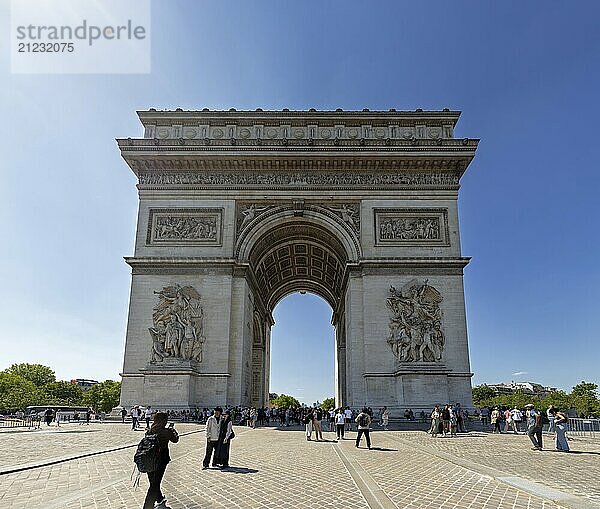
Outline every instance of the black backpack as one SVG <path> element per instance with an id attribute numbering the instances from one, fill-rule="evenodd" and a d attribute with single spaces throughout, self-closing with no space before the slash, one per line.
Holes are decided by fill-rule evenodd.
<path id="1" fill-rule="evenodd" d="M 157 470 L 159 465 L 161 446 L 157 435 L 152 434 L 144 437 L 139 443 L 134 457 L 134 461 L 139 471 L 143 473 L 153 472 Z"/>
<path id="2" fill-rule="evenodd" d="M 549 420 L 546 412 L 542 410 L 541 412 L 540 410 L 540 424 L 543 425 L 549 424 Z"/>
<path id="3" fill-rule="evenodd" d="M 361 427 L 367 427 L 368 425 L 368 415 L 364 413 L 361 413 L 358 417 L 358 425 Z"/>

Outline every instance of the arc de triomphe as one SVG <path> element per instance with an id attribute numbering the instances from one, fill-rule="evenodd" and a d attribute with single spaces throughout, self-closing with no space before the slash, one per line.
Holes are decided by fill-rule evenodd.
<path id="1" fill-rule="evenodd" d="M 121 405 L 148 404 L 158 408 L 186 408 L 219 404 L 265 406 L 268 402 L 272 311 L 280 299 L 293 292 L 310 291 L 322 297 L 333 307 L 337 404 L 429 409 L 432 404 L 459 401 L 468 407 L 472 404 L 462 271 L 470 259 L 461 256 L 457 207 L 459 181 L 474 156 L 478 139 L 455 139 L 453 132 L 460 113 L 453 111 L 235 111 L 155 111 L 137 112 L 144 129 L 143 138 L 117 139 L 122 156 L 138 179 L 139 209 L 134 256 L 125 259 L 133 270 L 123 372 Z"/>

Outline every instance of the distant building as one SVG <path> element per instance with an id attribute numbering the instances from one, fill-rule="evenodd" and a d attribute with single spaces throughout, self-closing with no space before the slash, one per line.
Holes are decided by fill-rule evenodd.
<path id="1" fill-rule="evenodd" d="M 70 381 L 73 383 L 79 386 L 84 392 L 88 390 L 94 385 L 98 384 L 99 382 L 94 380 L 84 379 L 75 379 Z"/>
<path id="2" fill-rule="evenodd" d="M 557 391 L 557 388 L 544 386 L 534 382 L 517 382 L 511 381 L 510 383 L 484 384 L 488 387 L 492 389 L 496 392 L 496 395 L 512 394 L 517 391 L 521 391 L 525 394 L 544 397 L 553 392 Z"/>

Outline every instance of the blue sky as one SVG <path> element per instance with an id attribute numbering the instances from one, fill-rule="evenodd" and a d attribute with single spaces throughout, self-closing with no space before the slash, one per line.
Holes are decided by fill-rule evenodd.
<path id="1" fill-rule="evenodd" d="M 455 135 L 482 138 L 478 154 L 462 181 L 460 212 L 463 253 L 474 258 L 465 275 L 471 357 L 475 383 L 529 379 L 566 389 L 583 379 L 600 382 L 600 312 L 598 193 L 600 181 L 597 151 L 600 120 L 599 2 L 434 2 L 210 2 L 162 0 L 152 3 L 152 74 L 144 75 L 10 75 L 7 37 L 0 41 L 1 172 L 0 215 L 2 219 L 0 317 L 0 369 L 14 362 L 42 362 L 53 366 L 60 377 L 115 378 L 121 368 L 130 278 L 122 257 L 132 254 L 137 202 L 134 177 L 120 158 L 113 138 L 141 134 L 134 110 L 148 108 L 253 108 L 436 109 L 447 107 L 464 111 Z M 303 388 L 306 402 L 333 393 L 333 346 L 329 307 L 316 297 L 296 295 L 284 300 L 274 312 L 272 389 L 281 393 Z M 298 364 L 312 367 L 303 380 L 285 372 L 292 353 Z M 0 6 L 1 32 L 8 33 L 8 9 L 6 1 Z M 311 313 L 316 320 L 296 320 Z"/>

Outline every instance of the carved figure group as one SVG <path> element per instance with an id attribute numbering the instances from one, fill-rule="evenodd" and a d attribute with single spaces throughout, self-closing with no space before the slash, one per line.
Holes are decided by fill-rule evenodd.
<path id="1" fill-rule="evenodd" d="M 385 218 L 380 220 L 379 229 L 380 240 L 416 240 L 420 239 L 431 240 L 436 240 L 440 239 L 440 227 L 438 218 Z"/>
<path id="2" fill-rule="evenodd" d="M 154 236 L 155 240 L 215 240 L 217 235 L 217 218 L 207 217 L 160 216 L 155 219 Z"/>
<path id="3" fill-rule="evenodd" d="M 443 299 L 440 293 L 426 281 L 422 284 L 414 280 L 399 291 L 391 285 L 390 290 L 390 297 L 385 301 L 392 314 L 389 325 L 389 335 L 387 341 L 397 359 L 402 362 L 435 362 L 441 360 L 445 342 L 445 337 L 442 328 L 442 312 L 439 306 Z"/>
<path id="4" fill-rule="evenodd" d="M 161 362 L 168 357 L 202 362 L 203 346 L 205 339 L 203 332 L 203 310 L 200 303 L 201 297 L 193 287 L 187 286 L 174 285 L 163 288 L 160 292 L 153 292 L 159 296 L 159 301 L 153 311 L 153 326 L 149 330 L 152 340 L 151 363 Z"/>

